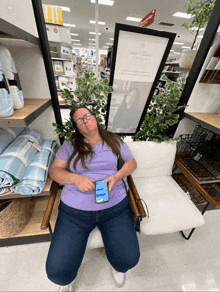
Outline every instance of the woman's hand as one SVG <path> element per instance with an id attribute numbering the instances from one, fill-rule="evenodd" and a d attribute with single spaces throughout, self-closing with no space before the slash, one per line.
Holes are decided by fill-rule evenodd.
<path id="1" fill-rule="evenodd" d="M 108 178 L 102 181 L 105 183 L 109 182 L 109 194 L 110 192 L 114 187 L 118 181 L 115 175 L 113 175 Z"/>
<path id="2" fill-rule="evenodd" d="M 95 190 L 95 185 L 94 183 L 96 180 L 91 179 L 86 176 L 82 175 L 78 175 L 76 181 L 75 185 L 83 192 L 85 192 Z"/>

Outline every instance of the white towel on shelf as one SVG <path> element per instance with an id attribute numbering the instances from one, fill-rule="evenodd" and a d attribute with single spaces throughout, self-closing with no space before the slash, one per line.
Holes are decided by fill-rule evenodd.
<path id="1" fill-rule="evenodd" d="M 23 94 L 20 82 L 19 76 L 16 69 L 14 61 L 9 50 L 4 46 L 0 44 L 0 59 L 2 63 L 3 71 L 8 82 L 9 90 L 13 100 L 13 105 L 14 109 L 20 109 L 24 107 L 24 101 Z"/>
<path id="2" fill-rule="evenodd" d="M 13 100 L 9 90 L 9 88 L 6 80 L 5 77 L 1 60 L 0 58 L 0 117 L 8 117 L 13 115 L 14 113 L 13 104 Z"/>

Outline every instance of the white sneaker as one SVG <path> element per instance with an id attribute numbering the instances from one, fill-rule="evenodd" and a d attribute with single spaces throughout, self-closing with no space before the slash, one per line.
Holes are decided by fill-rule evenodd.
<path id="1" fill-rule="evenodd" d="M 117 272 L 111 265 L 111 270 L 112 274 L 115 284 L 119 287 L 123 287 L 125 283 L 126 279 L 126 273 Z"/>
<path id="2" fill-rule="evenodd" d="M 58 290 L 58 292 L 73 292 L 74 291 L 73 288 L 73 284 L 75 280 L 69 284 L 65 286 L 60 286 Z"/>

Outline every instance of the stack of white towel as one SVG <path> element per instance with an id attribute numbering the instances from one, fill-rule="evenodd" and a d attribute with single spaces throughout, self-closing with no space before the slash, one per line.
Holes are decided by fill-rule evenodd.
<path id="1" fill-rule="evenodd" d="M 10 52 L 6 47 L 0 44 L 0 117 L 5 117 L 12 116 L 14 113 L 14 109 L 20 109 L 24 107 L 24 100 L 21 86 L 19 76 L 16 70 L 15 64 Z"/>

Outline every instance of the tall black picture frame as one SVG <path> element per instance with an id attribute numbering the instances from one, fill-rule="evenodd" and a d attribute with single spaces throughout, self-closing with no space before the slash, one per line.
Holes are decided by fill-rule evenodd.
<path id="1" fill-rule="evenodd" d="M 105 122 L 107 130 L 122 135 L 136 135 L 140 128 L 155 90 L 174 40 L 176 35 L 175 33 L 154 30 L 116 23 L 115 28 L 113 51 L 113 55 L 111 67 L 110 84 L 113 88 L 114 92 L 108 95 L 107 110 Z"/>

